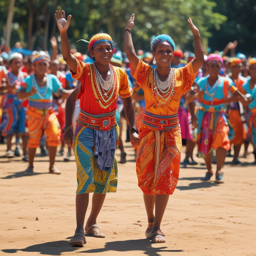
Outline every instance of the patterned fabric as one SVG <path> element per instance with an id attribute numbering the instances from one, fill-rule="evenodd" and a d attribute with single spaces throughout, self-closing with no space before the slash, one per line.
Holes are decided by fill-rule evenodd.
<path id="1" fill-rule="evenodd" d="M 8 99 L 9 100 L 5 99 L 5 105 L 3 108 L 2 118 L 2 122 L 0 128 L 2 130 L 2 134 L 5 138 L 6 135 L 7 137 L 17 133 L 25 133 L 25 111 L 21 104 L 16 95 L 8 95 Z"/>
<path id="2" fill-rule="evenodd" d="M 59 143 L 60 135 L 59 123 L 58 122 L 55 111 L 53 109 L 51 110 L 40 110 L 35 108 L 29 107 L 28 110 L 27 117 L 27 121 L 29 132 L 29 136 L 28 147 L 31 148 L 35 148 L 39 146 L 41 137 L 42 137 L 43 132 L 43 130 L 47 137 L 46 141 L 47 141 L 48 146 L 53 147 L 57 147 Z"/>
<path id="3" fill-rule="evenodd" d="M 237 58 L 232 58 L 229 60 L 230 66 L 231 67 L 235 66 L 239 64 L 241 65 L 242 62 L 241 59 Z"/>
<path id="4" fill-rule="evenodd" d="M 31 91 L 32 87 L 36 88 L 37 92 L 33 95 L 28 98 L 29 102 L 29 106 L 34 108 L 41 109 L 50 109 L 52 108 L 52 104 L 53 98 L 52 93 L 56 93 L 62 89 L 61 83 L 56 76 L 51 74 L 47 74 L 47 81 L 45 86 L 43 87 L 39 87 L 36 81 L 35 76 L 36 75 L 29 76 L 25 79 L 24 83 L 21 86 L 21 90 L 25 90 L 27 93 Z"/>
<path id="5" fill-rule="evenodd" d="M 97 166 L 94 148 L 95 146 L 95 134 L 93 129 L 82 126 L 78 124 L 76 128 L 74 144 L 74 148 L 77 166 L 77 181 L 78 185 L 77 190 L 77 194 L 82 194 L 94 192 L 100 194 L 104 194 L 108 192 L 116 192 L 117 186 L 117 163 L 115 158 L 110 170 L 106 171 L 100 170 Z M 113 128 L 112 131 L 116 133 L 116 140 L 118 137 L 117 128 Z"/>
<path id="6" fill-rule="evenodd" d="M 181 129 L 181 133 L 182 139 L 192 140 L 193 138 L 192 133 L 192 129 L 191 116 L 187 109 L 184 107 L 180 106 L 178 112 L 178 117 Z"/>
<path id="7" fill-rule="evenodd" d="M 222 101 L 228 97 L 229 91 L 233 88 L 234 84 L 232 80 L 221 77 L 220 76 L 216 83 L 212 88 L 208 84 L 208 77 L 199 79 L 198 84 L 200 89 L 206 92 L 203 97 L 200 108 L 197 113 L 198 123 L 197 135 L 198 145 L 200 155 L 204 157 L 209 154 L 212 149 L 216 150 L 219 146 L 229 151 L 230 145 L 230 141 L 234 136 L 234 131 L 226 118 L 225 113 L 225 106 Z M 217 103 L 215 105 L 206 105 L 206 102 Z"/>
<path id="8" fill-rule="evenodd" d="M 95 35 L 91 38 L 91 39 L 89 43 L 88 49 L 91 50 L 89 49 L 94 49 L 94 48 L 98 43 L 103 42 L 109 42 L 113 49 L 113 44 L 112 39 L 109 34 L 103 33 L 99 33 Z"/>
<path id="9" fill-rule="evenodd" d="M 50 62 L 50 60 L 48 54 L 47 54 L 43 51 L 38 51 L 40 52 L 36 52 L 33 56 L 32 61 L 34 63 L 36 63 L 40 61 L 45 61 Z"/>
<path id="10" fill-rule="evenodd" d="M 174 95 L 170 97 L 168 104 L 163 105 L 158 101 L 158 97 L 153 91 L 154 86 L 153 77 L 152 72 L 153 74 L 153 68 L 140 60 L 140 61 L 135 72 L 134 77 L 143 90 L 144 91 L 146 108 L 145 109 L 147 112 L 158 115 L 163 115 L 167 116 L 172 115 L 177 113 L 180 103 L 180 99 L 182 95 L 189 91 L 197 74 L 193 72 L 192 62 L 188 64 L 184 67 L 175 69 L 176 83 L 174 90 Z"/>
<path id="11" fill-rule="evenodd" d="M 72 77 L 77 80 L 81 81 L 81 89 L 77 97 L 80 101 L 80 108 L 85 112 L 95 115 L 112 112 L 117 109 L 117 102 L 118 94 L 123 98 L 127 98 L 131 96 L 133 91 L 129 85 L 127 76 L 125 71 L 120 68 L 114 67 L 110 65 L 112 69 L 113 68 L 115 76 L 115 87 L 113 95 L 111 100 L 107 103 L 104 102 L 101 97 L 96 85 L 96 77 L 94 68 L 94 64 L 87 64 L 77 60 L 77 70 L 76 74 L 72 73 Z"/>
<path id="12" fill-rule="evenodd" d="M 224 112 L 206 112 L 199 110 L 197 115 L 203 115 L 201 126 L 201 129 L 198 135 L 198 145 L 199 155 L 203 157 L 206 157 L 213 149 L 217 150 L 218 146 L 224 148 L 227 152 L 230 148 L 230 144 L 228 135 L 229 133 L 229 129 L 226 117 Z"/>
<path id="13" fill-rule="evenodd" d="M 256 146 L 256 108 L 252 110 L 252 114 L 250 120 L 250 131 L 249 129 L 251 136 L 253 145 L 254 145 L 255 148 Z"/>
<path id="14" fill-rule="evenodd" d="M 218 63 L 221 67 L 223 64 L 223 60 L 221 56 L 217 54 L 211 54 L 207 57 L 206 62 L 207 63 Z"/>
<path id="15" fill-rule="evenodd" d="M 142 191 L 146 194 L 153 195 L 173 194 L 177 184 L 179 176 L 180 163 L 181 151 L 181 135 L 179 126 L 169 131 L 160 132 L 160 131 L 152 128 L 150 129 L 143 123 L 139 135 L 141 139 L 140 143 L 137 149 L 137 154 L 136 169 L 138 180 L 138 185 Z"/>
<path id="16" fill-rule="evenodd" d="M 179 125 L 167 131 L 160 131 L 143 123 L 142 124 L 139 135 L 141 140 L 137 150 L 138 156 L 136 163 L 136 170 L 138 178 L 138 185 L 145 194 L 155 195 L 166 194 L 172 194 L 176 187 L 179 175 L 181 143 L 181 133 Z M 187 92 L 191 87 L 194 81 L 196 75 L 193 71 L 193 69 L 191 62 L 183 68 L 175 69 L 176 83 L 174 92 L 167 104 L 160 104 L 156 95 L 152 93 L 153 87 L 153 68 L 146 64 L 140 61 L 135 72 L 134 78 L 144 91 L 146 108 L 144 110 L 151 114 L 164 117 L 164 116 L 177 115 L 179 105 L 181 96 Z"/>
<path id="17" fill-rule="evenodd" d="M 18 90 L 23 82 L 26 75 L 25 73 L 21 72 L 19 72 L 18 76 L 15 76 L 12 72 L 8 72 L 6 76 L 7 80 L 8 80 L 10 85 L 14 85 L 15 83 L 15 88 L 12 92 L 8 92 L 3 99 L 2 107 L 3 105 L 2 114 L 2 118 L 1 129 L 3 133 L 3 136 L 10 136 L 14 134 L 15 133 L 24 133 L 25 131 L 25 110 L 22 106 L 22 103 L 18 98 L 16 90 Z"/>

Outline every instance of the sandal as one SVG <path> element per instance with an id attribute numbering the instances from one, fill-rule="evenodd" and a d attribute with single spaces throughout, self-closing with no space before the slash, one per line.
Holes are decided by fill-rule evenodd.
<path id="1" fill-rule="evenodd" d="M 224 183 L 223 178 L 223 172 L 221 172 L 216 175 L 216 179 L 215 182 L 219 184 L 222 183 Z"/>
<path id="2" fill-rule="evenodd" d="M 75 233 L 75 234 L 71 239 L 69 242 L 70 245 L 74 246 L 83 247 L 84 244 L 86 244 L 86 242 L 84 234 L 79 233 Z"/>
<path id="3" fill-rule="evenodd" d="M 60 175 L 61 173 L 61 172 L 57 167 L 53 166 L 54 167 L 50 170 L 49 171 L 50 174 L 55 174 Z"/>
<path id="4" fill-rule="evenodd" d="M 148 227 L 145 232 L 145 234 L 146 238 L 151 239 L 152 239 L 151 231 L 153 227 L 155 219 L 148 219 Z"/>
<path id="5" fill-rule="evenodd" d="M 165 236 L 160 229 L 156 230 L 152 235 L 152 242 L 155 243 L 165 243 L 166 241 Z"/>
<path id="6" fill-rule="evenodd" d="M 101 231 L 97 225 L 98 224 L 93 224 L 88 230 L 86 233 L 89 235 L 93 236 L 94 237 L 101 238 L 105 238 L 105 236 Z"/>

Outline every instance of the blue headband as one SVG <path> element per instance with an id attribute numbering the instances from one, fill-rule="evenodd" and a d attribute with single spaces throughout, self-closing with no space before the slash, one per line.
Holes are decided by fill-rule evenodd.
<path id="1" fill-rule="evenodd" d="M 175 44 L 173 40 L 169 35 L 163 34 L 161 35 L 159 35 L 152 40 L 151 45 L 151 50 L 154 51 L 156 46 L 161 42 L 167 41 L 173 48 L 173 52 L 175 48 Z"/>
<path id="2" fill-rule="evenodd" d="M 91 48 L 93 50 L 97 44 L 102 42 L 106 42 L 110 43 L 110 44 L 113 49 L 113 42 L 109 40 L 104 39 L 100 39 L 102 40 L 99 40 L 95 42 L 94 43 Z"/>

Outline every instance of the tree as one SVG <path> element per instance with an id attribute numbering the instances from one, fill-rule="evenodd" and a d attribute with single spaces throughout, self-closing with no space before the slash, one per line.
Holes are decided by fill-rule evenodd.
<path id="1" fill-rule="evenodd" d="M 9 5 L 7 18 L 5 32 L 4 34 L 6 35 L 4 37 L 6 42 L 4 43 L 8 46 L 10 46 L 11 30 L 12 30 L 11 27 L 13 19 L 14 11 L 15 0 L 10 0 Z"/>

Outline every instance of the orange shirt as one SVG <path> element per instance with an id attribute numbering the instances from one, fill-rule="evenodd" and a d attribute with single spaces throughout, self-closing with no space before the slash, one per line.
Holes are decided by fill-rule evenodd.
<path id="1" fill-rule="evenodd" d="M 153 114 L 158 115 L 166 116 L 176 114 L 178 111 L 181 96 L 190 90 L 196 76 L 193 70 L 192 64 L 191 62 L 184 67 L 175 69 L 174 74 L 176 78 L 176 81 L 173 94 L 163 105 L 158 99 L 159 96 L 155 93 L 154 88 L 155 87 L 153 79 L 153 68 L 140 60 L 134 75 L 134 77 L 138 83 L 144 91 L 145 101 L 146 107 L 146 111 Z"/>
<path id="2" fill-rule="evenodd" d="M 116 110 L 117 106 L 116 102 L 119 94 L 123 98 L 127 98 L 131 96 L 133 91 L 128 82 L 128 78 L 126 73 L 123 69 L 110 65 L 114 72 L 115 79 L 114 92 L 111 98 L 107 103 L 103 101 L 102 97 L 101 97 L 99 89 L 96 84 L 96 76 L 94 68 L 94 64 L 87 64 L 77 60 L 77 71 L 75 75 L 71 70 L 72 77 L 77 80 L 81 81 L 81 89 L 77 97 L 80 101 L 80 109 L 88 113 L 93 115 L 97 115 L 111 112 Z M 109 95 L 111 95 L 111 89 Z M 101 91 L 102 95 L 104 93 Z"/>

